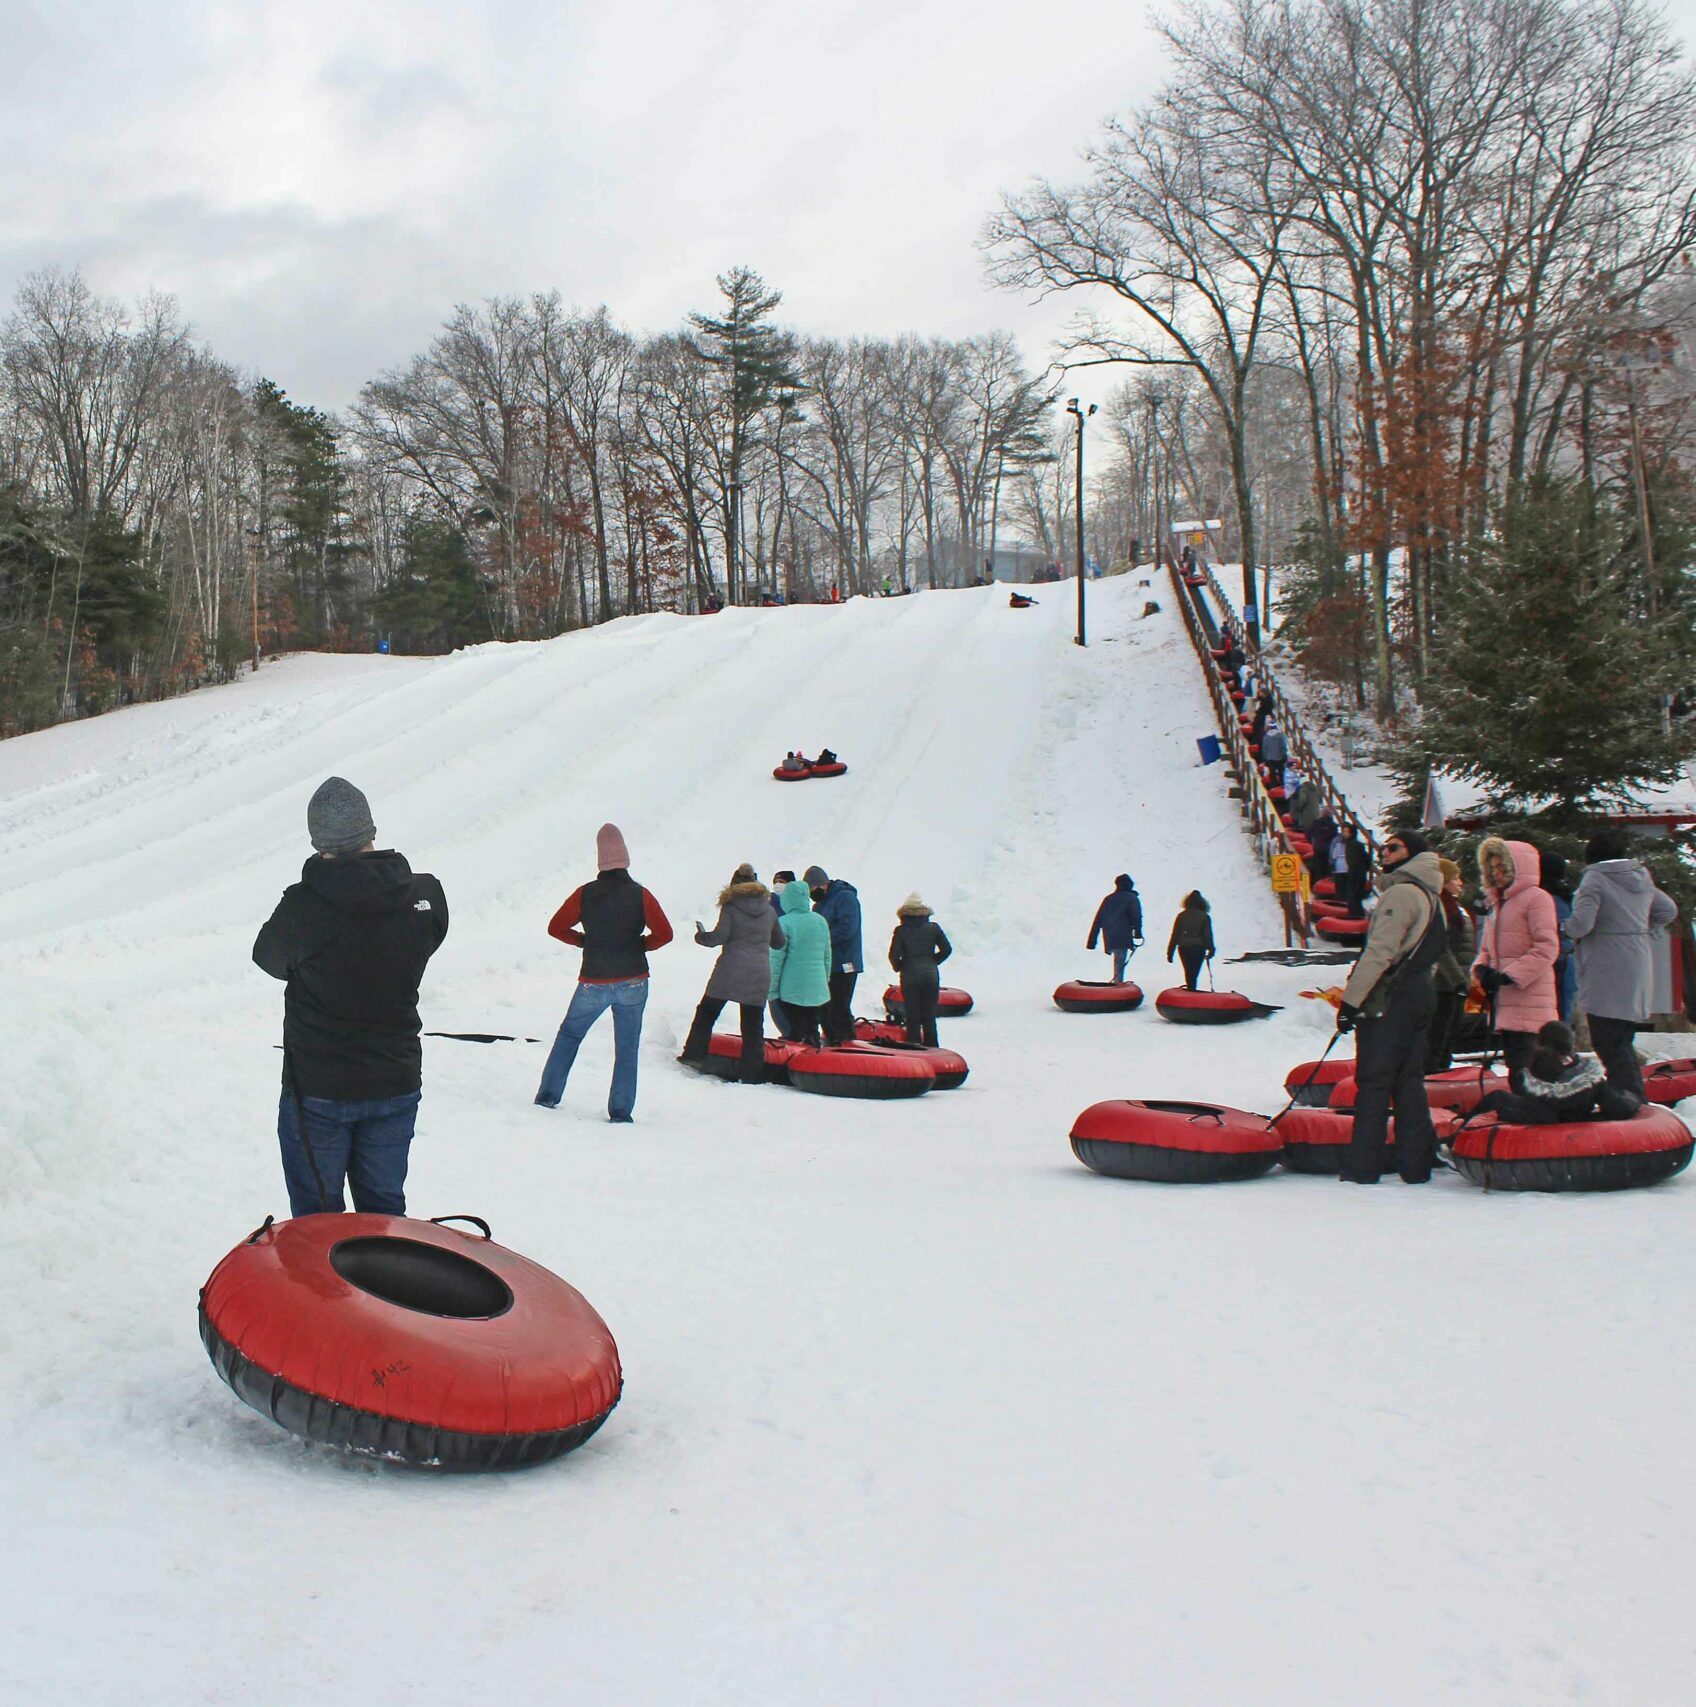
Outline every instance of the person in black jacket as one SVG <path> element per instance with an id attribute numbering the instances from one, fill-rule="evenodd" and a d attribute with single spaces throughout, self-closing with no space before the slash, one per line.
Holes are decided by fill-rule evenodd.
<path id="1" fill-rule="evenodd" d="M 889 962 L 898 975 L 901 985 L 906 1041 L 938 1047 L 937 1018 L 940 990 L 939 966 L 952 954 L 951 944 L 942 929 L 933 920 L 931 910 L 915 892 L 898 907 L 898 923 L 890 943 Z"/>
<path id="2" fill-rule="evenodd" d="M 569 895 L 548 924 L 549 935 L 583 950 L 578 985 L 545 1064 L 535 1099 L 537 1106 L 558 1108 L 583 1038 L 602 1013 L 612 1009 L 614 1029 L 614 1066 L 608 1105 L 609 1121 L 631 1123 L 636 1096 L 641 1025 L 649 986 L 648 954 L 669 943 L 675 933 L 655 897 L 630 877 L 627 843 L 617 826 L 607 822 L 597 831 L 597 878 Z"/>
<path id="3" fill-rule="evenodd" d="M 1199 890 L 1192 890 L 1185 898 L 1181 910 L 1174 920 L 1166 953 L 1166 962 L 1170 965 L 1175 951 L 1182 963 L 1186 989 L 1193 992 L 1198 989 L 1200 974 L 1205 963 L 1213 957 L 1216 950 L 1208 902 Z"/>
<path id="4" fill-rule="evenodd" d="M 427 962 L 448 933 L 448 909 L 441 886 L 433 876 L 413 873 L 402 854 L 375 850 L 375 829 L 365 795 L 342 778 L 331 777 L 318 788 L 308 806 L 308 832 L 315 851 L 257 936 L 251 955 L 264 972 L 285 981 L 284 1057 L 278 1131 L 291 1215 L 345 1211 L 344 1181 L 359 1212 L 405 1214 L 404 1185 L 421 1092 L 419 987 Z"/>

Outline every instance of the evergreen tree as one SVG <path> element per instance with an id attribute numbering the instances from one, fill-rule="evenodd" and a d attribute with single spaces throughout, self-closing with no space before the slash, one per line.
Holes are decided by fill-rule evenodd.
<path id="1" fill-rule="evenodd" d="M 441 653 L 494 638 L 475 565 L 463 533 L 445 522 L 419 514 L 408 521 L 397 576 L 376 595 L 372 612 L 379 634 L 388 638 L 395 653 Z"/>
<path id="2" fill-rule="evenodd" d="M 739 596 L 738 503 L 745 458 L 760 418 L 770 411 L 791 410 L 803 387 L 798 370 L 794 338 L 768 319 L 783 299 L 780 292 L 769 290 L 758 272 L 739 266 L 716 280 L 725 301 L 719 315 L 689 314 L 696 336 L 687 342 L 695 354 L 720 371 L 726 435 L 721 450 L 724 473 L 721 496 L 727 546 L 726 586 L 730 598 Z"/>
<path id="3" fill-rule="evenodd" d="M 1495 801 L 1531 808 L 1551 800 L 1568 817 L 1586 804 L 1626 798 L 1636 786 L 1674 778 L 1691 749 L 1690 732 L 1666 716 L 1673 697 L 1684 686 L 1695 633 L 1688 596 L 1668 592 L 1648 609 L 1633 522 L 1608 497 L 1582 481 L 1540 477 L 1510 491 L 1498 508 L 1491 532 L 1469 544 L 1450 590 L 1417 728 L 1399 767 L 1406 773 L 1440 769 L 1484 784 Z M 1665 588 L 1682 587 L 1689 558 L 1672 561 L 1670 551 L 1686 551 L 1686 533 L 1670 527 L 1657 543 L 1658 574 Z"/>

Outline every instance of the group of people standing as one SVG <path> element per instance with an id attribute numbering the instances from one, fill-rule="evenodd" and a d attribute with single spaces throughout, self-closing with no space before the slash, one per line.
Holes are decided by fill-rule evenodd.
<path id="1" fill-rule="evenodd" d="M 1394 831 L 1383 841 L 1380 895 L 1359 959 L 1343 991 L 1336 1028 L 1357 1033 L 1357 1096 L 1347 1178 L 1369 1184 L 1381 1176 L 1393 1103 L 1396 1164 L 1404 1181 L 1429 1179 L 1436 1145 L 1423 1078 L 1450 1060 L 1455 1026 L 1471 992 L 1481 994 L 1508 1073 L 1508 1087 L 1486 1101 L 1504 1120 L 1530 1123 L 1572 1117 L 1575 1106 L 1605 1114 L 1628 1114 L 1641 1105 L 1645 1091 L 1634 1037 L 1669 1000 L 1657 991 L 1657 947 L 1677 911 L 1617 830 L 1603 829 L 1588 840 L 1585 871 L 1565 913 L 1544 883 L 1540 851 L 1525 841 L 1488 836 L 1478 847 L 1482 918 L 1476 922 L 1463 904 L 1461 868 L 1435 854 L 1417 831 Z M 1596 1057 L 1594 1067 L 1577 1052 L 1561 1004 L 1561 970 L 1570 957 L 1577 1005 L 1587 1019 Z"/>
<path id="2" fill-rule="evenodd" d="M 284 1064 L 277 1130 L 292 1215 L 344 1210 L 349 1190 L 357 1211 L 405 1214 L 404 1186 L 421 1093 L 419 988 L 428 961 L 448 933 L 448 909 L 441 885 L 393 850 L 378 851 L 367 797 L 344 778 L 331 777 L 314 792 L 306 812 L 313 853 L 258 935 L 252 958 L 285 985 Z M 694 925 L 697 944 L 720 949 L 678 1059 L 693 1065 L 706 1057 L 715 1021 L 734 1002 L 741 1019 L 740 1077 L 753 1082 L 764 1077 L 763 1019 L 767 1006 L 784 1037 L 812 1045 L 848 1043 L 854 1038 L 853 995 L 863 966 L 861 904 L 854 886 L 817 866 L 776 872 L 771 889 L 744 863 L 721 892 L 715 926 Z M 548 923 L 549 936 L 583 951 L 576 987 L 549 1051 L 534 1099 L 543 1108 L 558 1108 L 584 1038 L 602 1014 L 612 1014 L 615 1054 L 606 1115 L 620 1125 L 634 1120 L 640 1039 L 649 986 L 649 956 L 673 941 L 673 928 L 657 898 L 631 876 L 629 848 L 619 827 L 608 822 L 596 835 L 596 876 L 568 894 Z M 935 1046 L 941 966 L 953 949 L 930 909 L 915 893 L 900 905 L 888 955 L 903 991 L 907 1039 Z"/>

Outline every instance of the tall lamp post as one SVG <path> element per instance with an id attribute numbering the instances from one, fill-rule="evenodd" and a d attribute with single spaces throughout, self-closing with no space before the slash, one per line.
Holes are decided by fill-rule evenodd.
<path id="1" fill-rule="evenodd" d="M 1086 419 L 1097 411 L 1097 406 L 1091 403 L 1085 412 L 1076 397 L 1067 402 L 1067 412 L 1074 415 L 1076 422 L 1075 493 L 1076 534 L 1077 616 L 1076 645 L 1086 646 L 1084 514 L 1084 429 Z"/>

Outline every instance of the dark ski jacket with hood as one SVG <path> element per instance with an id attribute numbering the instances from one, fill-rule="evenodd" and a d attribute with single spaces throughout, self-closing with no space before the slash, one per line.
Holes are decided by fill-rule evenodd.
<path id="1" fill-rule="evenodd" d="M 285 1060 L 299 1095 L 342 1101 L 366 1101 L 405 1095 L 421 1089 L 419 987 L 427 962 L 448 933 L 449 915 L 443 891 L 435 876 L 413 873 L 404 857 L 393 850 L 333 858 L 314 856 L 305 862 L 300 882 L 288 888 L 254 943 L 253 960 L 267 973 L 286 982 L 284 1036 Z"/>
<path id="2" fill-rule="evenodd" d="M 1143 918 L 1140 899 L 1128 874 L 1122 874 L 1115 878 L 1115 890 L 1101 902 L 1090 928 L 1085 948 L 1093 950 L 1099 937 L 1106 949 L 1115 953 L 1129 951 L 1143 932 Z"/>

